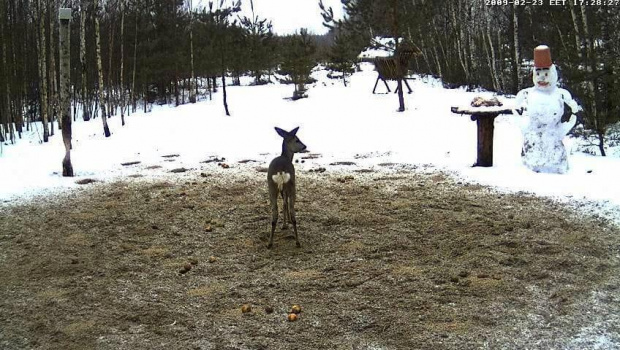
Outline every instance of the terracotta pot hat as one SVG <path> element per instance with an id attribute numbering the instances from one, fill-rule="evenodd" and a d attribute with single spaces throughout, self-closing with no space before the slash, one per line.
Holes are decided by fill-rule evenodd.
<path id="1" fill-rule="evenodd" d="M 550 48 L 545 45 L 538 45 L 534 50 L 534 68 L 551 68 L 552 64 L 550 52 Z"/>

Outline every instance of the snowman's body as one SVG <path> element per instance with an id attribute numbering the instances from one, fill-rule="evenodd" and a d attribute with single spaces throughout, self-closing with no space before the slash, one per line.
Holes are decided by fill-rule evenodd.
<path id="1" fill-rule="evenodd" d="M 574 114 L 578 111 L 579 107 L 568 91 L 557 87 L 557 73 L 554 65 L 548 69 L 541 70 L 537 69 L 534 75 L 535 86 L 522 90 L 517 94 L 516 103 L 518 107 L 523 107 L 525 111 L 524 115 L 526 120 L 522 128 L 523 137 L 522 160 L 526 166 L 536 172 L 555 173 L 565 173 L 568 169 L 567 153 L 562 141 L 564 137 L 576 122 L 576 116 L 573 114 L 568 122 L 561 122 L 564 111 L 564 104 L 569 105 Z"/>

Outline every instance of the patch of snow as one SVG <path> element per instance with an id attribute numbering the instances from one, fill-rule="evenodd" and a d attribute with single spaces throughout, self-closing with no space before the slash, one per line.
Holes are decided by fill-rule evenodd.
<path id="1" fill-rule="evenodd" d="M 475 167 L 477 140 L 476 124 L 466 115 L 451 113 L 452 106 L 468 106 L 475 96 L 492 97 L 494 93 L 443 88 L 440 80 L 427 76 L 415 76 L 409 81 L 414 91 L 405 95 L 406 112 L 397 113 L 398 103 L 396 94 L 371 94 L 377 75 L 371 63 L 361 63 L 359 71 L 350 76 L 347 88 L 338 80 L 328 78 L 326 69 L 316 68 L 311 75 L 317 80 L 308 91 L 308 98 L 291 102 L 294 86 L 286 84 L 251 86 L 252 78 L 241 78 L 241 86 L 228 86 L 228 103 L 232 116 L 225 117 L 220 92 L 213 94 L 213 100 L 204 99 L 197 103 L 178 106 L 153 106 L 151 113 L 136 112 L 126 117 L 127 124 L 122 128 L 118 115 L 108 120 L 112 133 L 110 139 L 103 136 L 101 118 L 83 122 L 79 116 L 73 126 L 73 149 L 71 153 L 76 178 L 61 177 L 61 164 L 64 148 L 59 131 L 45 144 L 40 143 L 41 125 L 37 123 L 14 145 L 5 144 L 0 155 L 0 202 L 18 202 L 24 198 L 79 188 L 74 181 L 86 178 L 107 182 L 138 175 L 148 177 L 166 176 L 170 170 L 181 167 L 199 171 L 210 156 L 225 157 L 228 164 L 235 165 L 238 161 L 252 159 L 264 166 L 281 151 L 281 139 L 274 130 L 275 125 L 288 130 L 300 125 L 299 136 L 312 153 L 318 153 L 322 157 L 308 162 L 308 166 L 325 166 L 338 161 L 353 161 L 355 166 L 343 167 L 342 171 L 363 168 L 389 172 L 394 168 L 379 165 L 393 162 L 403 169 L 441 171 L 451 174 L 460 181 L 491 186 L 501 191 L 529 193 L 549 197 L 580 209 L 584 214 L 595 214 L 620 222 L 620 188 L 617 184 L 617 176 L 620 172 L 620 159 L 616 157 L 602 157 L 580 152 L 583 140 L 567 137 L 563 140 L 568 150 L 569 171 L 565 174 L 538 174 L 523 166 L 521 158 L 521 117 L 517 115 L 501 115 L 495 120 L 494 167 Z M 497 96 L 507 106 L 514 102 L 513 98 Z M 120 163 L 139 161 L 138 165 L 124 166 Z M 162 157 L 171 154 L 180 154 L 173 158 Z"/>

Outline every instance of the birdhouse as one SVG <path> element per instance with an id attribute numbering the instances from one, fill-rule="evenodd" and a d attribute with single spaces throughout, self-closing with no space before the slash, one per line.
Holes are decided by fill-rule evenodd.
<path id="1" fill-rule="evenodd" d="M 72 9 L 70 8 L 60 8 L 58 14 L 59 20 L 71 20 L 72 18 Z"/>

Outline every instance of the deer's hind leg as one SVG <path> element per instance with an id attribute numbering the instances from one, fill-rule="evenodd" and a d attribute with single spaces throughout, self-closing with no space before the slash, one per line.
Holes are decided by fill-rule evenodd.
<path id="1" fill-rule="evenodd" d="M 288 204 L 289 199 L 289 195 L 285 190 L 281 191 L 281 195 L 283 200 L 283 221 L 282 228 L 283 230 L 288 229 L 288 224 L 290 221 L 289 202 Z"/>
<path id="2" fill-rule="evenodd" d="M 288 209 L 290 217 L 293 227 L 295 238 L 297 248 L 301 247 L 298 237 L 295 209 L 294 207 L 295 205 L 296 195 L 295 191 L 291 191 L 293 192 L 289 194 L 288 199 Z"/>
<path id="3" fill-rule="evenodd" d="M 270 249 L 273 245 L 273 240 L 275 229 L 277 224 L 278 216 L 277 194 L 277 189 L 270 187 L 269 186 L 271 210 L 272 212 L 271 231 L 268 246 Z"/>

